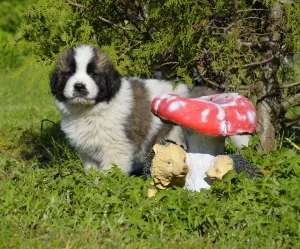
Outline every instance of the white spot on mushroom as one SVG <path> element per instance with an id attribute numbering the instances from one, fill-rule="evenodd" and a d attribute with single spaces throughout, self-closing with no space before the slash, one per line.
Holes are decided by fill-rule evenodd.
<path id="1" fill-rule="evenodd" d="M 185 107 L 186 105 L 187 104 L 183 101 L 175 101 L 177 102 L 172 102 L 169 106 L 169 110 L 170 112 L 175 111 L 181 108 L 181 107 Z M 174 96 L 170 99 L 176 99 L 176 97 Z"/>
<path id="2" fill-rule="evenodd" d="M 207 117 L 210 111 L 210 109 L 204 109 L 206 110 L 202 111 L 201 116 L 201 120 L 203 123 L 207 122 Z"/>
<path id="3" fill-rule="evenodd" d="M 237 119 L 240 120 L 246 120 L 247 116 L 246 118 L 246 115 L 244 115 L 240 114 L 237 110 L 235 111 L 237 115 Z"/>
<path id="4" fill-rule="evenodd" d="M 180 105 L 183 107 L 184 107 L 188 104 L 187 103 L 183 101 L 179 101 Z"/>
<path id="5" fill-rule="evenodd" d="M 220 124 L 220 133 L 222 134 L 226 134 L 227 133 L 226 124 L 226 120 L 223 120 Z"/>
<path id="6" fill-rule="evenodd" d="M 160 99 L 156 101 L 155 104 L 154 109 L 156 113 L 158 110 L 158 108 L 162 99 Z"/>
<path id="7" fill-rule="evenodd" d="M 224 120 L 225 118 L 225 111 L 223 109 L 219 108 L 219 111 L 217 117 L 219 120 Z"/>
<path id="8" fill-rule="evenodd" d="M 232 127 L 231 126 L 231 122 L 227 121 L 227 131 L 231 131 Z"/>
<path id="9" fill-rule="evenodd" d="M 247 114 L 249 120 L 253 125 L 255 123 L 256 117 L 256 113 L 253 111 L 248 111 Z"/>
<path id="10" fill-rule="evenodd" d="M 178 110 L 180 108 L 180 104 L 178 102 L 174 102 L 170 104 L 168 109 L 169 109 L 170 112 Z"/>

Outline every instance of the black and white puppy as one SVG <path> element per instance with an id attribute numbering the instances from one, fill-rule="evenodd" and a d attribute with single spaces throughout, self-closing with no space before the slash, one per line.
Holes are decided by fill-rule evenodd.
<path id="1" fill-rule="evenodd" d="M 171 82 L 152 79 L 145 80 L 137 78 L 122 78 L 105 53 L 99 49 L 86 45 L 81 45 L 66 50 L 58 59 L 55 68 L 50 77 L 51 90 L 56 99 L 57 106 L 61 112 L 61 128 L 66 135 L 70 143 L 77 151 L 81 157 L 85 168 L 94 167 L 98 169 L 108 169 L 115 165 L 128 174 L 133 171 L 133 166 L 142 161 L 145 155 L 152 145 L 162 139 L 169 139 L 180 144 L 185 144 L 183 134 L 180 127 L 162 123 L 159 118 L 151 114 L 151 102 L 157 95 L 165 93 L 174 93 L 188 97 L 189 89 L 185 84 L 179 84 L 174 91 Z"/>

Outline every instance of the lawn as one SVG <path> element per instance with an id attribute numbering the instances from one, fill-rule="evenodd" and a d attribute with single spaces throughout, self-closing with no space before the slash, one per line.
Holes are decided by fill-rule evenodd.
<path id="1" fill-rule="evenodd" d="M 159 192 L 155 198 L 147 198 L 149 182 L 137 177 L 127 177 L 115 168 L 107 172 L 85 171 L 82 167 L 79 157 L 68 145 L 59 129 L 59 115 L 47 84 L 47 77 L 43 77 L 28 84 L 32 80 L 31 70 L 12 79 L 8 74 L 1 73 L 0 108 L 0 248 L 300 248 L 300 153 L 285 140 L 278 140 L 277 150 L 271 153 L 258 154 L 251 147 L 244 149 L 240 152 L 251 162 L 268 172 L 262 179 L 250 179 L 244 174 L 238 175 L 234 172 L 229 173 L 222 182 L 215 182 L 212 189 L 199 192 L 193 192 L 181 189 L 170 189 Z M 227 148 L 231 153 L 235 149 Z"/>

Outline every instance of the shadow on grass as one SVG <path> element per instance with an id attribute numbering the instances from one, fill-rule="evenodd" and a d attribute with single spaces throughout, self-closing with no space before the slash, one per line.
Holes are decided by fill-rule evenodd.
<path id="1" fill-rule="evenodd" d="M 76 153 L 69 145 L 63 132 L 61 131 L 59 123 L 55 123 L 50 120 L 41 120 L 41 127 L 40 131 L 34 131 L 30 129 L 24 131 L 20 137 L 18 144 L 20 148 L 20 154 L 23 160 L 34 160 L 34 159 L 38 161 L 38 167 L 46 168 L 52 166 L 58 157 L 62 160 L 68 160 L 70 153 L 76 156 Z"/>

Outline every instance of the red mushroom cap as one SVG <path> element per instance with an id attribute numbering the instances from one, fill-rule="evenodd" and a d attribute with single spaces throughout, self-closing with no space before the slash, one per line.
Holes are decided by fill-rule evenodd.
<path id="1" fill-rule="evenodd" d="M 257 116 L 255 108 L 249 99 L 238 93 L 224 93 L 222 94 L 218 94 L 196 98 L 186 98 L 173 94 L 164 94 L 156 97 L 152 102 L 151 110 L 153 114 L 164 120 L 168 120 L 173 122 L 182 126 L 188 127 L 205 134 L 217 136 L 223 135 L 224 136 L 239 134 L 250 133 L 254 132 L 257 124 Z"/>

